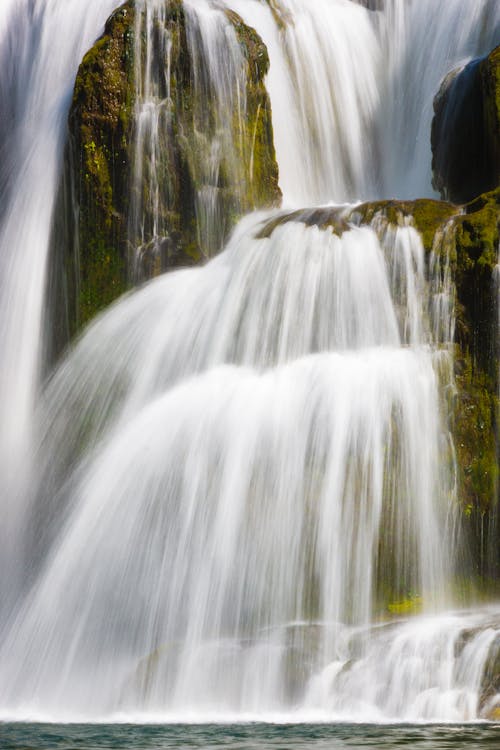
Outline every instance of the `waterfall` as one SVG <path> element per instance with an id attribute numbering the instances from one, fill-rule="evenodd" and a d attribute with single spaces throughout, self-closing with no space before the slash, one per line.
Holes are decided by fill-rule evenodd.
<path id="1" fill-rule="evenodd" d="M 365 226 L 347 204 L 321 228 L 307 222 L 307 212 L 268 211 L 244 216 L 223 251 L 203 266 L 166 274 L 124 297 L 90 324 L 42 384 L 43 319 L 49 239 L 65 137 L 64 123 L 78 62 L 99 32 L 115 1 L 29 0 L 4 4 L 0 16 L 2 146 L 0 215 L 2 336 L 0 473 L 3 523 L 0 535 L 1 564 L 0 719 L 212 721 L 235 719 L 354 721 L 468 720 L 491 716 L 500 703 L 487 669 L 497 663 L 500 638 L 498 606 L 460 610 L 452 589 L 461 542 L 457 519 L 456 462 L 447 419 L 448 397 L 452 387 L 455 296 L 444 239 L 427 258 L 420 235 L 408 222 L 393 228 L 379 215 Z M 378 11 L 351 0 L 184 0 L 193 89 L 216 102 L 210 118 L 195 106 L 195 209 L 200 242 L 209 256 L 220 249 L 225 220 L 218 195 L 220 169 L 240 182 L 238 124 L 245 116 L 244 60 L 225 8 L 236 12 L 261 35 L 270 53 L 269 88 L 285 206 L 306 206 L 396 194 L 400 197 L 431 195 L 429 135 L 433 96 L 450 68 L 488 50 L 499 36 L 500 10 L 496 2 L 445 0 L 437 13 L 434 0 L 386 0 Z M 169 208 L 171 175 L 162 160 L 170 142 L 172 37 L 162 32 L 165 6 L 160 0 L 140 0 L 136 17 L 136 85 L 133 180 L 128 234 L 137 241 L 136 268 L 150 240 L 157 254 L 168 231 L 161 214 Z"/>
<path id="2" fill-rule="evenodd" d="M 162 266 L 161 250 L 169 245 L 169 225 L 179 191 L 178 176 L 179 164 L 175 162 L 173 142 L 180 135 L 187 142 L 183 156 L 188 163 L 190 178 L 194 187 L 194 214 L 197 230 L 198 243 L 206 258 L 221 250 L 228 230 L 228 208 L 223 187 L 231 186 L 235 194 L 231 211 L 240 213 L 244 204 L 246 186 L 243 165 L 243 124 L 247 116 L 246 96 L 247 64 L 234 27 L 224 11 L 207 0 L 184 1 L 184 17 L 188 60 L 183 63 L 188 68 L 192 91 L 189 102 L 190 111 L 181 114 L 189 120 L 182 122 L 171 81 L 173 47 L 180 42 L 174 39 L 166 24 L 167 5 L 161 0 L 150 2 L 143 0 L 137 6 L 135 33 L 136 120 L 129 236 L 132 247 L 138 247 L 134 261 L 133 277 L 141 279 L 141 267 L 145 261 Z"/>
<path id="3" fill-rule="evenodd" d="M 191 710 L 228 715 L 286 713 L 295 709 L 325 711 L 335 696 L 333 689 L 319 702 L 312 696 L 323 669 L 333 662 L 349 663 L 349 648 L 371 663 L 379 640 L 360 636 L 389 602 L 409 601 L 429 612 L 443 605 L 453 559 L 453 477 L 437 459 L 448 448 L 434 359 L 446 353 L 447 340 L 436 340 L 432 331 L 450 331 L 449 306 L 436 299 L 449 293 L 438 265 L 433 280 L 426 275 L 422 242 L 413 228 L 353 227 L 341 236 L 293 221 L 275 229 L 269 237 L 257 237 L 269 218 L 259 214 L 244 221 L 224 252 L 204 268 L 168 274 L 119 304 L 94 324 L 50 381 L 41 410 L 43 468 L 33 538 L 41 573 L 11 625 L 0 654 L 4 667 L 0 703 L 8 708 L 13 695 L 30 715 L 95 716 L 133 710 L 185 717 Z M 408 702 L 409 715 L 424 716 Z M 374 697 L 371 711 L 383 711 Z"/>
<path id="4" fill-rule="evenodd" d="M 273 120 L 281 183 L 285 203 L 297 206 L 320 203 L 365 200 L 383 197 L 411 198 L 432 195 L 429 138 L 433 109 L 433 99 L 445 74 L 469 59 L 489 52 L 500 39 L 500 10 L 498 3 L 485 0 L 446 0 L 436 12 L 436 0 L 383 0 L 383 11 L 371 11 L 349 0 L 278 0 L 270 4 L 275 10 L 257 0 L 224 0 L 229 6 L 236 9 L 247 22 L 256 27 L 270 51 L 271 63 L 268 86 L 273 108 Z M 432 19 L 433 33 L 429 34 L 429 19 Z"/>
<path id="5" fill-rule="evenodd" d="M 39 382 L 44 333 L 42 325 L 51 222 L 60 173 L 66 130 L 65 124 L 77 67 L 83 55 L 100 31 L 107 16 L 114 6 L 114 0 L 93 0 L 83 4 L 77 0 L 21 0 L 16 3 L 2 3 L 0 14 L 0 39 L 1 61 L 0 84 L 1 109 L 0 128 L 1 143 L 0 178 L 1 203 L 0 216 L 0 345 L 2 353 L 0 377 L 0 489 L 2 520 L 0 532 L 0 596 L 5 599 L 16 585 L 14 580 L 24 563 L 18 544 L 23 525 L 23 499 L 30 488 L 34 408 Z"/>

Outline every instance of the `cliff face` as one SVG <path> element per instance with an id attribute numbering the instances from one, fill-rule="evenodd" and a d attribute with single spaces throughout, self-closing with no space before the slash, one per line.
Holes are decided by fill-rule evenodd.
<path id="1" fill-rule="evenodd" d="M 220 13 L 218 21 L 233 48 L 235 79 L 225 92 L 217 91 L 206 61 L 196 50 L 196 19 L 187 19 L 187 12 L 180 0 L 170 0 L 148 29 L 146 20 L 137 15 L 134 2 L 130 0 L 111 16 L 101 37 L 83 59 L 76 80 L 70 115 L 70 150 L 67 161 L 74 187 L 74 199 L 78 207 L 75 231 L 79 269 L 78 328 L 131 285 L 174 267 L 194 264 L 219 251 L 238 218 L 248 210 L 279 204 L 278 170 L 274 149 L 270 102 L 263 81 L 269 66 L 267 50 L 254 30 L 247 27 L 234 12 Z M 145 93 L 141 77 L 151 76 L 151 91 Z"/>
<path id="2" fill-rule="evenodd" d="M 454 423 L 457 458 L 460 466 L 464 501 L 468 522 L 472 527 L 476 543 L 475 558 L 481 560 L 489 533 L 495 551 L 490 563 L 498 575 L 500 564 L 498 552 L 499 466 L 498 395 L 499 389 L 498 294 L 498 271 L 494 270 L 498 261 L 500 208 L 500 47 L 496 47 L 488 56 L 471 62 L 459 71 L 453 71 L 445 78 L 435 99 L 431 139 L 433 155 L 433 184 L 442 196 L 456 203 L 466 203 L 460 215 L 454 218 L 456 245 L 456 263 L 454 275 L 459 305 L 458 310 L 456 370 L 457 400 Z"/>

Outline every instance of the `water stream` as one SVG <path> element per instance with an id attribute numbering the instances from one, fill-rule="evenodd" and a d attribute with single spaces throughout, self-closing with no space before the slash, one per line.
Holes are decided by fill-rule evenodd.
<path id="1" fill-rule="evenodd" d="M 1 139 L 0 188 L 2 195 L 0 214 L 0 345 L 3 357 L 0 372 L 0 490 L 2 510 L 0 533 L 0 596 L 6 601 L 17 588 L 15 579 L 23 566 L 18 543 L 22 530 L 24 497 L 30 493 L 34 408 L 39 386 L 45 332 L 43 328 L 46 279 L 52 218 L 62 165 L 67 115 L 78 65 L 114 6 L 114 0 L 92 0 L 86 3 L 63 0 L 20 0 L 3 4 L 0 11 L 1 103 L 0 130 Z"/>

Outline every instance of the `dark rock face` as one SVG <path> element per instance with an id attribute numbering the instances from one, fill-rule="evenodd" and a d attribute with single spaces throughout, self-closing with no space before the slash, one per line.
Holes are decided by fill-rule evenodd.
<path id="1" fill-rule="evenodd" d="M 165 111 L 161 113 L 160 152 L 162 161 L 154 166 L 159 172 L 161 190 L 152 202 L 150 184 L 151 154 L 145 152 L 141 184 L 131 184 L 136 145 L 134 57 L 138 47 L 134 38 L 138 27 L 134 1 L 129 0 L 108 19 L 103 35 L 83 59 L 77 76 L 69 119 L 70 141 L 66 162 L 66 184 L 72 184 L 70 201 L 66 188 L 65 202 L 76 203 L 78 210 L 73 214 L 76 260 L 68 258 L 69 278 L 78 277 L 76 300 L 72 305 L 70 328 L 74 331 L 108 305 L 136 281 L 141 281 L 171 268 L 199 263 L 209 255 L 197 215 L 197 202 L 203 191 L 207 158 L 203 148 L 217 123 L 213 110 L 213 96 L 201 97 L 187 39 L 185 10 L 180 0 L 165 0 L 164 29 L 157 29 L 152 43 L 156 45 L 167 34 L 169 40 L 168 77 L 164 51 L 155 45 L 153 50 L 154 64 L 168 93 L 159 90 L 159 99 L 165 100 Z M 227 124 L 229 128 L 243 127 L 243 132 L 238 132 L 237 176 L 222 164 L 215 184 L 207 187 L 213 192 L 221 218 L 221 232 L 216 251 L 241 215 L 252 209 L 279 204 L 278 169 L 274 148 L 270 101 L 263 82 L 269 66 L 267 51 L 260 37 L 234 13 L 228 12 L 227 17 L 234 30 L 246 63 L 246 117 L 242 126 L 236 111 Z M 146 44 L 141 31 L 141 45 Z M 151 215 L 154 202 L 156 215 Z"/>
<path id="2" fill-rule="evenodd" d="M 351 0 L 354 2 L 365 7 L 370 10 L 383 10 L 385 6 L 385 0 Z"/>
<path id="3" fill-rule="evenodd" d="M 453 72 L 446 77 L 434 101 L 435 116 L 433 121 L 431 139 L 433 154 L 433 186 L 440 192 L 442 197 L 456 203 L 464 203 L 500 184 L 500 47 L 496 47 L 488 57 L 473 61 L 460 70 Z"/>
<path id="4" fill-rule="evenodd" d="M 128 2 L 108 19 L 103 35 L 85 57 L 78 71 L 69 118 L 70 144 L 68 168 L 74 185 L 74 198 L 78 208 L 75 231 L 79 277 L 79 323 L 85 323 L 98 310 L 107 306 L 127 288 L 127 257 L 126 216 L 128 208 L 129 144 L 133 111 L 133 89 L 130 84 L 133 74 L 133 37 L 134 7 L 132 2 Z"/>

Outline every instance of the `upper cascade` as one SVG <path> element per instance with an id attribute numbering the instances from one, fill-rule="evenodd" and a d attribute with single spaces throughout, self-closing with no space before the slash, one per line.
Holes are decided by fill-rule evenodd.
<path id="1" fill-rule="evenodd" d="M 68 108 L 78 66 L 85 52 L 99 33 L 117 0 L 93 0 L 83 3 L 78 0 L 16 0 L 1 3 L 0 14 L 0 317 L 0 348 L 2 352 L 0 375 L 0 489 L 3 521 L 0 530 L 0 600 L 9 601 L 9 594 L 25 563 L 14 540 L 19 540 L 23 503 L 30 486 L 33 439 L 33 414 L 39 391 L 46 351 L 45 347 L 53 332 L 45 330 L 46 300 L 52 223 L 60 177 L 64 145 L 66 140 Z"/>
<path id="2" fill-rule="evenodd" d="M 248 24 L 255 27 L 267 46 L 271 62 L 267 85 L 271 97 L 276 148 L 280 170 L 280 183 L 286 205 L 301 207 L 330 202 L 338 203 L 396 197 L 403 199 L 433 195 L 429 138 L 433 113 L 433 99 L 444 76 L 458 64 L 489 52 L 500 40 L 500 5 L 494 0 L 445 0 L 437 10 L 435 0 L 387 0 L 374 4 L 378 10 L 371 10 L 351 0 L 223 0 L 226 5 L 237 10 Z"/>

